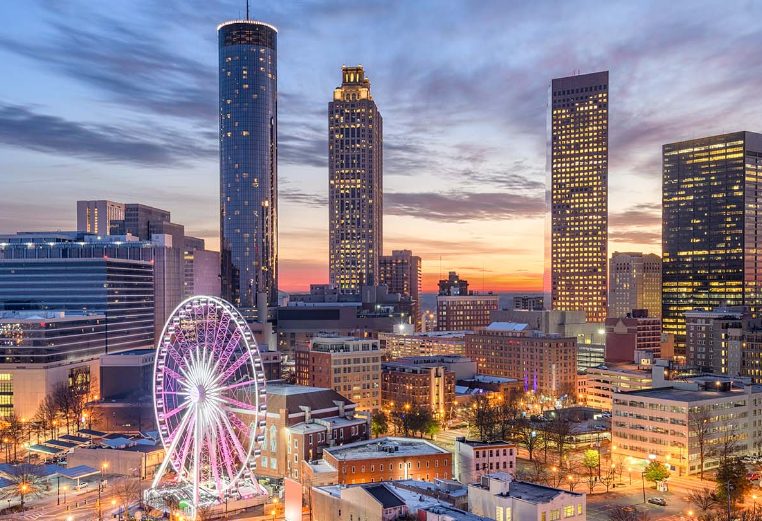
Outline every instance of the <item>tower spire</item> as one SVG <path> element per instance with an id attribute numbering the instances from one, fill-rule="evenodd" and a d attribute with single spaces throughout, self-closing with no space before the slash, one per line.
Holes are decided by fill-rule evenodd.
<path id="1" fill-rule="evenodd" d="M 249 0 L 246 0 L 246 20 L 249 20 Z"/>

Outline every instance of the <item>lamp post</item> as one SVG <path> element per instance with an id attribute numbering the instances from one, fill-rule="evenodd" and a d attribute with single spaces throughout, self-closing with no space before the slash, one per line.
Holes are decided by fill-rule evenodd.
<path id="1" fill-rule="evenodd" d="M 26 482 L 22 482 L 19 487 L 20 493 L 20 506 L 22 513 L 24 510 L 24 498 L 29 488 L 27 483 Z"/>
<path id="2" fill-rule="evenodd" d="M 103 462 L 100 471 L 101 471 L 99 484 L 98 489 L 98 501 L 97 499 L 98 507 L 98 520 L 102 521 L 102 501 L 101 503 L 104 477 L 104 473 L 108 466 L 108 462 Z"/>
<path id="3" fill-rule="evenodd" d="M 645 471 L 644 469 L 641 473 L 642 483 L 643 501 L 644 505 L 646 502 L 646 498 L 645 481 L 644 477 L 645 475 Z"/>
<path id="4" fill-rule="evenodd" d="M 61 475 L 57 476 L 57 505 L 60 505 L 60 476 Z"/>

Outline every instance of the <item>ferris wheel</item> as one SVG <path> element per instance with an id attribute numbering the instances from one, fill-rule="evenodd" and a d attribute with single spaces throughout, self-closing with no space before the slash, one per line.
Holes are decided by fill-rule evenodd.
<path id="1" fill-rule="evenodd" d="M 194 508 L 198 507 L 202 490 L 220 499 L 244 474 L 251 471 L 264 436 L 266 406 L 265 379 L 262 363 L 255 339 L 242 316 L 230 303 L 216 297 L 200 296 L 186 299 L 174 311 L 168 320 L 158 344 L 154 369 L 154 407 L 161 440 L 165 449 L 165 457 L 154 479 L 155 489 L 170 464 L 180 481 L 192 487 Z"/>

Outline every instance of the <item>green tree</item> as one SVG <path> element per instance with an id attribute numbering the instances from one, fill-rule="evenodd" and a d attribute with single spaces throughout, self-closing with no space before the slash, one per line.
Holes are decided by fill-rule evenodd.
<path id="1" fill-rule="evenodd" d="M 670 474 L 669 470 L 666 465 L 660 462 L 656 461 L 652 461 L 645 467 L 644 472 L 644 476 L 646 480 L 650 481 L 655 483 L 663 480 L 668 478 Z"/>
<path id="2" fill-rule="evenodd" d="M 371 428 L 372 434 L 376 437 L 386 433 L 388 429 L 388 421 L 387 416 L 384 412 L 380 410 L 372 414 L 371 421 Z"/>
<path id="3" fill-rule="evenodd" d="M 590 449 L 585 451 L 582 460 L 582 465 L 586 470 L 588 474 L 588 484 L 590 493 L 592 493 L 597 480 L 597 473 L 600 461 L 600 454 L 595 450 Z"/>
<path id="4" fill-rule="evenodd" d="M 731 507 L 733 508 L 738 501 L 750 488 L 751 484 L 746 478 L 747 467 L 737 458 L 728 458 L 721 461 L 717 470 L 716 481 L 716 495 L 719 503 L 723 505 L 727 504 L 729 498 Z"/>

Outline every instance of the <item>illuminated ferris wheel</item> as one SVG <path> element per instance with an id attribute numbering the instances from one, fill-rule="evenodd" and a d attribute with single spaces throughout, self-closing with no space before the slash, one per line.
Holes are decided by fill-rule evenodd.
<path id="1" fill-rule="evenodd" d="M 155 489 L 170 464 L 180 481 L 192 487 L 194 508 L 198 507 L 202 491 L 222 499 L 226 491 L 235 485 L 239 478 L 251 470 L 264 436 L 266 406 L 265 379 L 260 356 L 254 337 L 240 313 L 230 303 L 215 297 L 200 296 L 187 299 L 176 308 L 168 320 L 158 344 L 154 369 L 154 400 L 156 419 L 166 455 L 153 481 Z"/>

